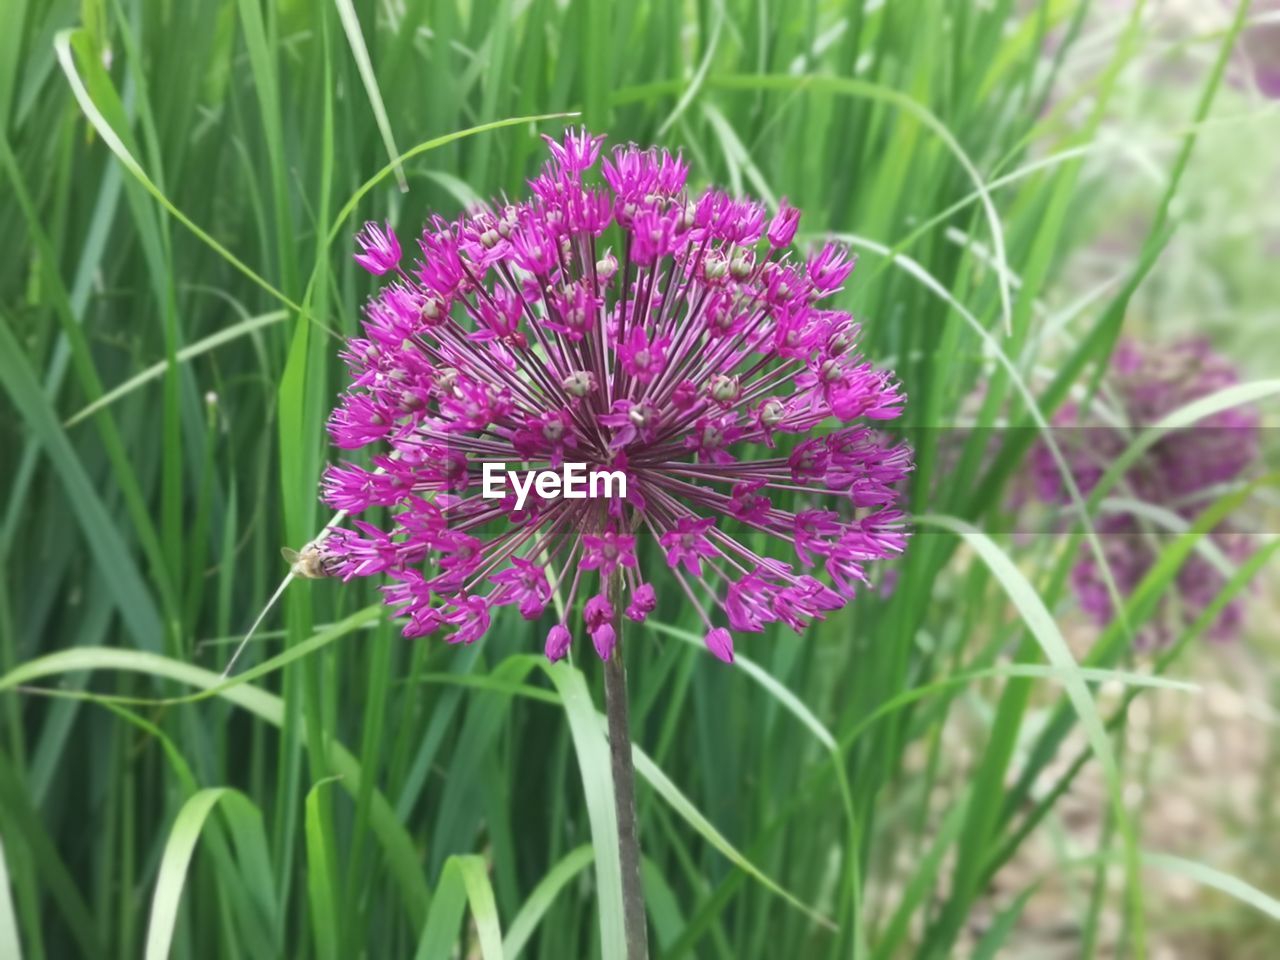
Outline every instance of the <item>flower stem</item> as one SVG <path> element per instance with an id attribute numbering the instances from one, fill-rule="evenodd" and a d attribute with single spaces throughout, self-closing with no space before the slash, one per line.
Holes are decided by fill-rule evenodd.
<path id="1" fill-rule="evenodd" d="M 635 798 L 634 774 L 629 727 L 625 671 L 623 660 L 621 575 L 617 575 L 611 584 L 612 603 L 614 607 L 616 641 L 614 649 L 604 664 L 606 714 L 618 831 L 624 913 L 624 926 L 628 960 L 648 960 L 645 908 L 641 886 L 641 866 Z"/>

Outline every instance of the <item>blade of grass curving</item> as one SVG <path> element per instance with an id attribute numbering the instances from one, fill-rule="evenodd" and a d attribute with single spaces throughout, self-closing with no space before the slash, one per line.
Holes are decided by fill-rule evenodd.
<path id="1" fill-rule="evenodd" d="M 1098 321 L 1059 367 L 1057 376 L 1042 396 L 1045 409 L 1055 411 L 1092 359 L 1098 359 L 1093 382 L 1095 386 L 1103 372 L 1132 297 L 1156 263 L 1172 235 L 1169 217 L 1172 205 L 1197 143 L 1200 128 L 1206 119 L 1224 75 L 1226 66 L 1247 12 L 1250 0 L 1245 0 L 1238 7 L 1207 79 L 1171 171 L 1154 219 L 1129 278 Z M 985 509 L 988 492 L 1004 489 L 1006 480 L 1025 455 L 1033 439 L 1024 431 L 1014 430 L 1009 443 L 1005 444 L 978 488 L 976 505 Z M 1116 55 L 1102 76 L 1102 87 L 1095 103 L 1089 126 L 1095 128 L 1121 67 L 1128 58 L 1132 40 L 1141 29 L 1140 15 L 1142 7 L 1140 3 L 1135 5 Z M 1064 182 L 1053 200 L 1060 217 L 1065 217 L 1070 199 Z"/>
<path id="2" fill-rule="evenodd" d="M 861 922 L 862 908 L 861 873 L 858 852 L 860 835 L 847 776 L 839 746 L 834 736 L 809 708 L 787 687 L 766 670 L 743 655 L 735 655 L 735 665 L 748 675 L 808 729 L 831 758 L 848 832 L 844 854 L 849 872 L 851 921 L 855 926 L 855 958 L 864 955 L 866 949 Z M 700 635 L 649 620 L 646 625 L 650 628 L 677 638 L 698 650 L 705 651 L 705 643 Z"/>
<path id="3" fill-rule="evenodd" d="M 1101 512 L 1135 517 L 1147 522 L 1155 529 L 1178 535 L 1189 533 L 1193 524 L 1175 510 L 1156 504 L 1131 498 L 1119 497 L 1109 497 L 1100 501 L 1099 508 Z M 1194 548 L 1225 580 L 1234 575 L 1235 565 L 1225 554 L 1215 541 L 1207 537 L 1198 539 Z"/>
<path id="4" fill-rule="evenodd" d="M 457 857 L 449 857 L 446 862 L 432 899 L 430 909 L 414 956 L 415 960 L 450 960 L 459 954 L 458 945 L 459 928 L 466 906 L 466 890 L 461 876 L 455 865 Z"/>
<path id="5" fill-rule="evenodd" d="M 509 925 L 502 946 L 502 956 L 507 960 L 516 960 L 541 921 L 561 891 L 594 860 L 594 849 L 589 845 L 584 844 L 572 850 L 553 865 L 542 877 L 526 899 Z"/>
<path id="6" fill-rule="evenodd" d="M 1068 673 L 1056 667 L 1027 663 L 1007 663 L 989 667 L 953 673 L 902 692 L 885 701 L 840 737 L 840 750 L 846 753 L 865 732 L 885 717 L 933 694 L 987 679 L 1014 678 L 1041 679 L 1063 684 Z M 1204 689 L 1198 684 L 1159 676 L 1114 669 L 1103 669 L 1080 666 L 1076 672 L 1090 683 L 1116 683 L 1124 687 L 1162 689 L 1190 693 L 1201 693 Z"/>
<path id="7" fill-rule="evenodd" d="M 515 695 L 559 706 L 562 700 L 554 693 L 543 688 L 511 681 L 492 674 L 478 674 L 424 673 L 414 678 L 412 682 L 468 688 Z"/>
<path id="8" fill-rule="evenodd" d="M 823 748 L 829 752 L 838 751 L 838 746 L 835 737 L 809 708 L 787 687 L 766 670 L 747 657 L 735 654 L 734 666 L 748 675 L 808 729 Z M 701 651 L 706 649 L 703 637 L 699 634 L 655 621 L 651 618 L 645 621 L 646 628 L 674 637 Z"/>
<path id="9" fill-rule="evenodd" d="M 142 706 L 170 706 L 195 703 L 224 695 L 238 686 L 268 675 L 329 646 L 342 637 L 361 629 L 381 617 L 382 607 L 376 604 L 365 608 L 325 628 L 306 640 L 232 678 L 220 677 L 218 683 L 194 693 L 175 697 L 154 698 L 95 694 L 85 696 L 95 702 Z M 20 664 L 0 678 L 0 691 L 14 689 L 42 676 L 77 669 L 74 665 L 82 660 L 92 664 L 94 656 L 82 656 L 82 650 L 66 650 Z M 203 674 L 204 668 L 192 667 Z M 86 651 L 97 649 L 86 647 Z"/>
<path id="10" fill-rule="evenodd" d="M 283 321 L 289 315 L 283 310 L 278 310 L 245 319 L 177 350 L 176 358 L 179 363 L 187 362 L 220 346 L 233 342 L 241 337 Z M 119 384 L 79 410 L 63 422 L 63 428 L 70 428 L 150 382 L 163 376 L 168 364 L 168 360 L 155 363 Z"/>
<path id="11" fill-rule="evenodd" d="M 821 926 L 830 930 L 837 929 L 831 920 L 777 884 L 737 850 L 710 822 L 647 755 L 637 747 L 632 747 L 636 770 L 663 799 L 672 810 L 694 828 L 698 834 L 740 870 Z"/>
<path id="12" fill-rule="evenodd" d="M 1098 154 L 1119 154 L 1119 160 L 1128 158 L 1122 141 L 1095 141 L 1067 148 L 1032 160 L 1007 173 L 986 182 L 985 186 L 989 193 L 1014 185 L 1038 173 Z M 983 193 L 975 190 L 917 224 L 889 249 L 894 256 L 904 252 L 929 232 L 980 200 Z M 1167 139 L 1180 140 L 1189 132 L 1199 133 L 1208 128 L 1260 119 L 1259 113 L 1247 112 L 1225 118 L 1207 119 L 1185 125 L 1181 133 L 1169 133 Z M 868 279 L 873 278 L 893 264 L 887 259 L 874 268 Z M 802 231 L 798 236 L 813 239 L 817 236 Z M 1107 281 L 1106 287 L 1114 283 L 1115 279 Z"/>
<path id="13" fill-rule="evenodd" d="M 108 147 L 126 169 L 165 209 L 238 271 L 278 300 L 313 323 L 324 326 L 317 318 L 311 316 L 304 308 L 250 268 L 173 204 L 148 176 L 94 104 L 77 72 L 70 48 L 70 40 L 76 31 L 66 30 L 56 34 L 54 45 L 58 60 L 70 84 L 75 97 L 85 115 Z M 393 158 L 391 162 L 361 186 L 351 197 L 336 218 L 325 243 L 325 249 L 330 248 L 337 234 L 361 198 L 378 183 L 401 168 L 404 162 L 420 154 L 469 136 L 505 127 L 578 115 L 573 113 L 549 113 L 490 122 L 428 140 Z M 308 290 L 318 274 L 313 273 Z"/>
<path id="14" fill-rule="evenodd" d="M 351 0 L 335 0 L 339 17 L 372 109 L 376 123 L 389 157 L 394 159 L 399 154 L 378 83 L 358 17 Z M 396 164 L 395 175 L 400 192 L 408 192 L 408 185 L 402 165 Z"/>
<path id="15" fill-rule="evenodd" d="M 867 99 L 891 105 L 911 115 L 929 129 L 944 145 L 964 170 L 978 193 L 991 234 L 995 260 L 1000 266 L 997 276 L 1005 332 L 1012 334 L 1012 300 L 1007 281 L 1010 272 L 1005 247 L 1004 230 L 984 179 L 953 133 L 938 117 L 916 99 L 896 89 L 862 79 L 816 75 L 791 76 L 771 73 L 759 75 L 737 74 L 714 75 L 706 79 L 706 86 L 729 90 L 806 90 Z M 676 91 L 684 86 L 680 81 L 661 81 L 653 83 L 622 88 L 614 92 L 612 102 L 616 106 L 647 99 L 656 95 Z"/>
<path id="16" fill-rule="evenodd" d="M 239 812 L 252 811 L 256 816 L 256 808 L 246 796 L 232 788 L 217 787 L 200 790 L 183 804 L 174 822 L 162 852 L 152 900 L 145 950 L 145 960 L 168 960 L 189 865 L 196 845 L 208 816 L 219 803 L 239 808 Z"/>
<path id="17" fill-rule="evenodd" d="M 324 249 L 328 251 L 359 203 L 371 190 L 394 172 L 397 166 L 419 155 L 472 136 L 508 127 L 579 116 L 577 112 L 558 112 L 516 117 L 481 124 L 424 141 L 416 145 L 397 157 L 360 185 L 352 194 L 336 215 L 325 238 Z M 307 286 L 308 293 L 315 284 L 320 267 L 319 262 Z"/>
<path id="18" fill-rule="evenodd" d="M 278 955 L 279 943 L 271 943 L 274 901 L 263 821 L 259 809 L 243 794 L 231 788 L 215 788 L 204 793 L 219 792 L 210 807 L 217 806 L 232 834 L 239 868 L 233 875 L 234 887 L 222 894 L 239 911 L 253 914 L 244 918 L 253 926 L 243 928 L 240 934 L 241 945 L 251 956 L 260 957 Z M 186 880 L 185 876 L 195 843 L 207 821 L 207 813 L 194 822 L 195 808 L 186 824 L 190 838 L 180 837 L 180 825 L 189 806 L 201 795 L 198 791 L 181 810 L 162 853 L 147 942 L 147 957 L 168 957 L 171 950 L 153 950 L 152 932 L 159 938 L 168 922 L 170 939 Z M 209 823 L 208 838 L 211 853 L 218 868 L 234 869 L 219 823 Z M 186 851 L 179 873 L 178 862 L 188 838 L 191 845 Z M 171 866 L 167 889 L 160 886 Z"/>
<path id="19" fill-rule="evenodd" d="M 94 103 L 77 70 L 71 50 L 71 40 L 80 30 L 62 30 L 54 37 L 54 48 L 58 61 L 84 114 L 104 142 L 125 168 L 168 212 L 214 250 L 235 269 L 281 302 L 300 313 L 304 313 L 302 307 L 244 263 L 219 242 L 177 208 L 151 179 Z"/>
<path id="20" fill-rule="evenodd" d="M 808 907 L 796 897 L 774 882 L 712 826 L 706 818 L 674 785 L 654 762 L 636 746 L 635 750 L 636 772 L 650 784 L 675 812 L 748 876 L 760 882 L 770 891 L 830 929 L 835 927 L 828 918 Z M 552 680 L 560 694 L 561 704 L 565 705 L 565 691 L 569 690 L 582 703 L 583 696 L 589 704 L 590 697 L 579 671 L 564 663 L 550 664 L 535 655 L 519 654 L 504 659 L 494 670 L 502 673 L 501 687 L 523 697 L 526 688 L 515 681 L 521 674 L 540 667 Z M 597 762 L 594 752 L 603 751 L 603 762 L 608 763 L 607 749 L 594 743 L 594 727 L 578 730 L 588 754 L 585 761 L 580 755 L 579 762 L 584 779 L 595 769 L 588 764 Z M 602 788 L 597 784 L 587 787 L 589 815 L 593 798 L 596 803 L 611 802 L 611 781 L 608 773 L 601 775 L 608 786 L 609 796 L 594 796 Z M 440 682 L 471 686 L 471 681 L 443 673 L 438 677 Z M 593 839 L 597 860 L 605 856 L 593 822 Z M 583 708 L 574 710 L 570 724 L 585 722 Z M 606 837 L 609 826 L 608 818 L 601 813 L 600 833 Z M 563 667 L 577 676 L 557 683 L 556 674 L 564 675 Z M 605 717 L 595 714 L 600 732 L 604 729 Z M 617 908 L 621 910 L 620 873 Z M 616 862 L 616 846 L 611 851 Z M 4 682 L 0 677 L 0 690 Z"/>
<path id="21" fill-rule="evenodd" d="M 1272 541 L 1249 557 L 1171 648 L 1160 655 L 1156 665 L 1158 673 L 1178 659 L 1182 652 L 1208 629 L 1228 603 L 1237 596 L 1280 548 L 1280 541 Z M 1047 792 L 1043 793 L 1002 846 L 988 858 L 983 874 L 989 877 L 1012 856 L 1026 836 L 1035 828 L 1070 785 L 1089 757 L 1088 751 L 1082 751 Z M 1002 816 L 1010 821 L 1030 797 L 1032 785 L 1055 754 L 1068 729 L 1060 713 L 1046 724 L 1043 732 L 1030 751 L 1024 770 L 1006 798 Z M 1190 550 L 1190 545 L 1179 542 L 1169 545 L 1130 599 L 1130 608 L 1136 622 L 1141 622 L 1142 611 L 1147 605 L 1147 595 L 1161 591 L 1178 569 Z M 1193 541 L 1213 526 L 1240 501 L 1225 497 L 1225 505 L 1221 502 L 1203 516 L 1186 540 Z M 1117 727 L 1137 693 L 1130 690 L 1107 723 L 1109 728 Z M 1094 649 L 1103 648 L 1111 638 L 1105 631 Z"/>
<path id="22" fill-rule="evenodd" d="M 214 695 L 251 713 L 275 727 L 280 727 L 285 719 L 283 699 L 246 682 L 227 682 L 215 672 L 156 654 L 116 648 L 80 647 L 51 654 L 27 661 L 0 678 L 0 692 L 24 686 L 32 680 L 69 673 L 109 670 L 143 674 L 186 684 L 207 692 L 219 688 Z M 430 893 L 422 874 L 418 847 L 397 817 L 381 791 L 374 790 L 370 815 L 370 823 L 382 847 L 411 923 L 419 927 L 425 918 Z M 325 744 L 329 762 L 344 789 L 354 796 L 359 792 L 362 770 L 359 761 L 338 741 L 330 737 Z M 92 702 L 99 698 L 92 694 L 74 693 L 75 697 Z M 63 691 L 49 690 L 40 692 L 50 695 L 63 695 Z M 130 698 L 113 698 L 117 702 Z"/>
<path id="23" fill-rule="evenodd" d="M 493 890 L 489 880 L 484 860 L 478 856 L 457 857 L 456 868 L 461 874 L 479 939 L 481 956 L 485 960 L 503 960 L 503 942 Z"/>
<path id="24" fill-rule="evenodd" d="M 706 45 L 704 55 L 688 85 L 681 94 L 671 112 L 657 129 L 655 136 L 660 140 L 667 134 L 701 90 L 719 45 L 719 41 L 725 17 L 723 0 L 715 4 L 715 17 L 710 38 Z"/>
<path id="25" fill-rule="evenodd" d="M 455 955 L 459 922 L 465 905 L 469 904 L 478 935 L 481 957 L 485 960 L 509 960 L 512 955 L 505 954 L 492 887 L 489 881 L 484 860 L 476 855 L 454 856 L 446 860 L 436 894 L 414 960 L 449 960 Z"/>
<path id="26" fill-rule="evenodd" d="M 952 517 L 925 514 L 916 516 L 913 522 L 954 533 L 978 554 L 1004 589 L 1048 661 L 1065 673 L 1065 689 L 1094 755 L 1102 769 L 1117 827 L 1125 845 L 1125 862 L 1131 921 L 1140 927 L 1142 906 L 1137 841 L 1125 804 L 1118 769 L 1110 740 L 1088 686 L 1055 621 L 1022 572 L 989 536 L 965 522 Z M 1000 805 L 995 794 L 1003 788 L 1002 782 L 984 783 L 978 782 L 971 807 L 975 812 L 974 821 L 962 840 L 955 884 L 964 898 L 976 887 L 982 864 L 981 854 L 994 828 Z"/>
<path id="27" fill-rule="evenodd" d="M 1267 379 L 1232 385 L 1190 402 L 1167 414 L 1154 424 L 1141 431 L 1123 452 L 1110 463 L 1091 492 L 1086 507 L 1092 510 L 1133 466 L 1144 453 L 1174 431 L 1190 428 L 1205 418 L 1246 406 L 1280 395 L 1280 379 Z"/>
<path id="28" fill-rule="evenodd" d="M 1216 889 L 1265 914 L 1274 921 L 1280 921 L 1280 901 L 1237 877 L 1202 863 L 1163 853 L 1143 852 L 1144 862 L 1170 873 L 1186 877 L 1204 886 Z"/>
<path id="29" fill-rule="evenodd" d="M 1035 396 L 1012 360 L 1000 344 L 981 324 L 975 316 L 920 264 L 903 254 L 895 254 L 882 244 L 853 234 L 834 234 L 852 247 L 869 249 L 879 254 L 892 257 L 893 261 L 956 311 L 988 348 L 1017 391 L 1030 417 L 1036 432 L 1053 458 L 1055 466 L 1073 508 L 1079 512 L 1086 540 L 1095 559 L 1109 597 L 1115 609 L 1123 611 L 1123 601 L 1106 554 L 1086 511 L 1086 501 L 1080 491 L 1075 475 L 1057 443 Z M 1122 611 L 1119 620 L 1120 628 L 1129 634 L 1128 623 Z"/>
<path id="30" fill-rule="evenodd" d="M 234 889 L 224 891 L 247 925 L 239 934 L 239 943 L 252 957 L 271 957 L 280 954 L 280 945 L 272 936 L 279 916 L 272 886 L 272 874 L 262 817 L 252 805 L 233 804 L 222 809 L 232 834 L 238 865 L 233 863 L 216 822 L 209 827 L 210 852 L 218 869 L 227 871 Z M 193 797 L 199 790 L 198 783 L 180 749 L 162 729 L 141 715 L 120 705 L 103 703 L 107 710 L 143 731 L 159 744 L 184 794 Z"/>

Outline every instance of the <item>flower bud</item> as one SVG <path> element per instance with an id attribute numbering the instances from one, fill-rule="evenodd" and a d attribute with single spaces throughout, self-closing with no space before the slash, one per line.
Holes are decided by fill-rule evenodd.
<path id="1" fill-rule="evenodd" d="M 596 262 L 596 272 L 598 279 L 602 282 L 609 282 L 617 272 L 619 265 L 617 259 L 611 251 L 606 251 L 604 256 Z"/>
<path id="2" fill-rule="evenodd" d="M 784 197 L 777 213 L 770 223 L 767 234 L 768 240 L 772 248 L 776 249 L 788 246 L 792 241 L 797 230 L 801 212 L 788 204 Z"/>
<path id="3" fill-rule="evenodd" d="M 785 415 L 783 404 L 777 398 L 770 398 L 761 405 L 759 412 L 760 423 L 767 428 L 775 427 L 782 421 Z"/>
<path id="4" fill-rule="evenodd" d="M 571 373 L 562 380 L 561 387 L 570 395 L 579 399 L 584 397 L 595 388 L 595 379 L 592 373 L 585 371 L 576 371 Z"/>
<path id="5" fill-rule="evenodd" d="M 717 627 L 709 631 L 705 639 L 706 646 L 717 658 L 726 663 L 732 663 L 734 658 L 733 644 L 731 635 L 725 627 Z"/>
<path id="6" fill-rule="evenodd" d="M 708 282 L 714 282 L 724 279 L 727 275 L 729 271 L 729 265 L 723 257 L 718 255 L 709 255 L 704 264 L 704 274 Z"/>
<path id="7" fill-rule="evenodd" d="M 606 623 L 599 626 L 592 634 L 593 645 L 602 660 L 608 660 L 616 644 L 616 635 L 613 625 Z"/>
<path id="8" fill-rule="evenodd" d="M 545 654 L 550 661 L 554 662 L 564 658 L 568 651 L 572 641 L 572 636 L 566 627 L 560 623 L 551 628 L 547 636 L 545 646 Z"/>
<path id="9" fill-rule="evenodd" d="M 716 374 L 711 377 L 708 386 L 710 394 L 715 401 L 722 404 L 729 404 L 737 400 L 741 394 L 741 387 L 739 379 L 735 376 L 729 376 L 721 374 Z"/>
<path id="10" fill-rule="evenodd" d="M 423 323 L 429 326 L 433 325 L 439 321 L 443 315 L 444 311 L 444 305 L 442 301 L 435 297 L 428 296 L 424 300 L 419 310 L 419 316 Z"/>

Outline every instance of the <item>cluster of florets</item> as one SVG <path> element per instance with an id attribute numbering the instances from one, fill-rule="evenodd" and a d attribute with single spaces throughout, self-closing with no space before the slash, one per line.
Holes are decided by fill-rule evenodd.
<path id="1" fill-rule="evenodd" d="M 1191 427 L 1167 432 L 1129 468 L 1110 494 L 1120 505 L 1103 510 L 1096 523 L 1104 554 L 1119 592 L 1129 595 L 1152 568 L 1171 525 L 1152 523 L 1150 512 L 1124 509 L 1124 501 L 1157 507 L 1188 526 L 1228 485 L 1240 479 L 1258 456 L 1258 414 L 1253 408 L 1237 407 L 1204 418 Z M 1085 416 L 1075 404 L 1064 407 L 1055 419 L 1055 436 L 1081 492 L 1088 496 L 1111 464 L 1130 445 L 1141 428 L 1154 425 L 1172 411 L 1239 382 L 1235 368 L 1201 339 L 1189 339 L 1158 348 L 1145 348 L 1123 339 L 1114 352 L 1104 390 Z M 1175 635 L 1178 623 L 1191 624 L 1217 596 L 1226 581 L 1223 570 L 1201 551 L 1190 555 L 1178 573 L 1174 594 L 1165 598 L 1150 625 L 1138 635 L 1147 646 L 1165 643 Z M 1115 616 L 1112 601 L 1096 556 L 1086 551 L 1071 572 L 1073 587 L 1083 609 L 1101 625 Z M 1033 459 L 1039 496 L 1060 506 L 1070 503 L 1056 464 L 1047 449 L 1039 448 Z M 1210 548 L 1231 563 L 1248 555 L 1247 538 L 1224 524 L 1209 534 Z M 1243 605 L 1237 600 L 1226 605 L 1207 632 L 1213 639 L 1231 639 L 1240 629 Z"/>
<path id="2" fill-rule="evenodd" d="M 324 541 L 327 567 L 341 577 L 387 575 L 386 598 L 407 618 L 406 637 L 451 627 L 450 641 L 471 643 L 487 630 L 493 608 L 509 605 L 537 620 L 556 597 L 560 614 L 545 643 L 552 660 L 567 654 L 576 609 L 601 658 L 616 644 L 616 615 L 642 622 L 657 606 L 656 592 L 637 564 L 637 538 L 649 535 L 661 550 L 676 585 L 705 624 L 707 647 L 722 660 L 732 660 L 732 635 L 780 621 L 797 630 L 848 602 L 870 562 L 902 551 L 906 534 L 894 491 L 911 466 L 909 449 L 889 443 L 865 424 L 898 417 L 904 400 L 894 380 L 854 352 L 859 329 L 849 314 L 820 305 L 841 288 L 855 264 L 845 249 L 830 243 L 801 260 L 788 253 L 800 215 L 786 203 L 771 217 L 763 205 L 712 189 L 690 197 L 683 158 L 661 150 L 621 146 L 599 165 L 603 183 L 593 181 L 604 138 L 571 131 L 556 142 L 527 202 L 499 202 L 449 221 L 434 217 L 416 240 L 420 256 L 405 264 L 395 232 L 369 223 L 359 236 L 361 266 L 390 280 L 366 307 L 365 338 L 351 340 L 344 355 L 353 381 L 330 420 L 331 438 L 343 450 L 378 445 L 370 468 L 346 463 L 327 470 L 325 502 L 350 514 L 387 507 L 389 530 L 361 520 Z M 551 470 L 569 461 L 624 475 L 626 499 L 488 498 L 480 495 L 483 466 L 497 461 Z M 784 547 L 786 560 L 766 555 L 768 542 Z"/>

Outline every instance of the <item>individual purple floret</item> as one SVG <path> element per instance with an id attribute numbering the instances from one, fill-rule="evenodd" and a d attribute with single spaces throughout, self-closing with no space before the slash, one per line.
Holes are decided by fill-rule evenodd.
<path id="1" fill-rule="evenodd" d="M 1097 413 L 1083 418 L 1077 405 L 1066 405 L 1054 419 L 1055 436 L 1082 494 L 1088 497 L 1112 462 L 1130 445 L 1137 433 L 1177 409 L 1239 382 L 1235 368 L 1201 339 L 1188 339 L 1157 348 L 1122 339 L 1113 355 L 1103 400 L 1124 423 Z M 1144 452 L 1107 496 L 1137 501 L 1173 512 L 1189 524 L 1218 496 L 1223 485 L 1241 478 L 1258 455 L 1258 413 L 1251 407 L 1236 407 L 1199 420 L 1194 426 L 1169 432 Z M 1150 570 L 1169 532 L 1128 511 L 1104 510 L 1095 521 L 1105 556 L 1120 593 L 1129 595 Z M 1149 626 L 1138 635 L 1146 647 L 1166 643 L 1175 636 L 1178 622 L 1189 625 L 1211 604 L 1224 585 L 1223 573 L 1210 559 L 1197 552 L 1190 555 L 1179 572 L 1173 597 L 1166 596 Z M 1072 571 L 1072 586 L 1083 609 L 1097 622 L 1105 625 L 1115 614 L 1096 556 L 1085 552 Z M 1066 505 L 1070 502 L 1054 459 L 1043 445 L 1032 456 L 1038 494 L 1049 503 Z M 1249 555 L 1248 540 L 1223 524 L 1206 538 L 1230 561 L 1237 564 Z M 1243 615 L 1239 600 L 1228 603 L 1207 632 L 1213 639 L 1228 640 L 1237 635 Z"/>
<path id="2" fill-rule="evenodd" d="M 805 259 L 788 252 L 800 213 L 785 204 L 772 219 L 761 204 L 712 189 L 690 197 L 683 158 L 662 150 L 620 146 L 601 164 L 602 184 L 589 174 L 601 158 L 603 138 L 570 130 L 559 143 L 548 138 L 552 158 L 531 184 L 532 199 L 477 209 L 451 222 L 435 216 L 415 241 L 419 256 L 403 263 L 395 233 L 371 224 L 359 235 L 358 263 L 389 281 L 365 308 L 364 338 L 350 340 L 344 353 L 353 380 L 328 423 L 334 443 L 345 450 L 374 446 L 373 465 L 335 464 L 325 474 L 323 498 L 348 514 L 388 507 L 391 523 L 334 531 L 323 543 L 329 567 L 342 577 L 386 575 L 386 601 L 407 618 L 406 637 L 449 628 L 452 642 L 471 642 L 486 633 L 493 608 L 511 604 L 527 619 L 538 619 L 558 594 L 564 612 L 546 637 L 546 656 L 559 660 L 582 628 L 605 659 L 616 644 L 617 616 L 643 622 L 658 600 L 637 559 L 638 537 L 650 536 L 681 594 L 705 624 L 707 648 L 725 662 L 733 659 L 732 631 L 757 631 L 778 620 L 798 630 L 849 601 L 869 562 L 899 554 L 907 537 L 895 487 L 911 468 L 910 450 L 883 441 L 866 423 L 899 417 L 904 397 L 895 381 L 853 351 L 859 328 L 850 315 L 821 305 L 840 289 L 855 264 L 844 248 L 829 244 Z M 484 496 L 484 465 L 546 470 L 576 463 L 625 477 L 627 495 L 578 499 L 555 496 Z M 569 626 L 581 603 L 581 628 Z M 760 552 L 772 542 L 781 558 Z"/>

